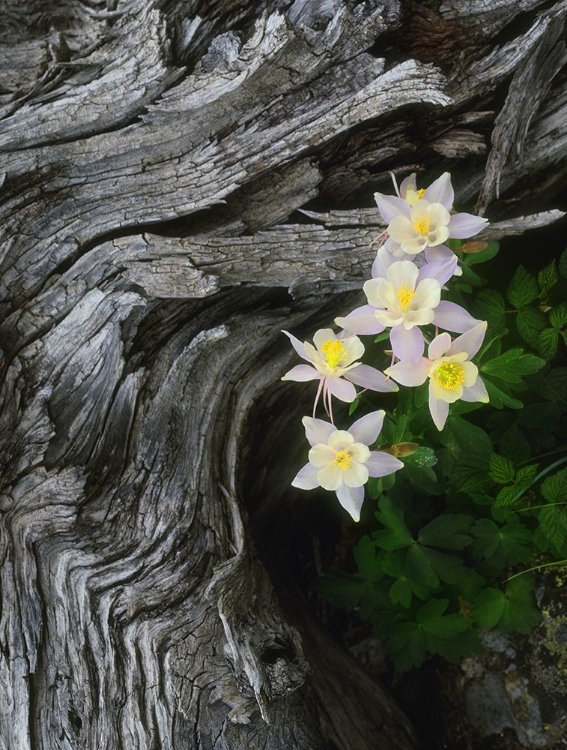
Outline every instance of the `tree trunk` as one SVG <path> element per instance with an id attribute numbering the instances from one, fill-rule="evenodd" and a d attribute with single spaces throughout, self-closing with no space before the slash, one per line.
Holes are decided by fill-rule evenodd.
<path id="1" fill-rule="evenodd" d="M 22 2 L 3 0 L 0 60 L 0 311 L 1 447 L 0 750 L 221 748 L 403 750 L 417 746 L 410 723 L 383 690 L 316 623 L 276 553 L 287 527 L 305 512 L 289 483 L 300 458 L 286 443 L 306 405 L 279 379 L 294 358 L 279 330 L 310 331 L 349 307 L 371 264 L 380 227 L 371 192 L 385 185 L 388 170 L 454 171 L 460 202 L 480 196 L 479 207 L 493 211 L 492 237 L 555 221 L 561 212 L 545 212 L 567 177 L 567 95 L 564 2 L 457 0 L 421 4 L 346 0 L 185 0 L 73 0 Z"/>

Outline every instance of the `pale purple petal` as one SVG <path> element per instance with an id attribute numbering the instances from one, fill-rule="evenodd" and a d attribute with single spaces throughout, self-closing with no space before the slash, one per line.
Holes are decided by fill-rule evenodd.
<path id="1" fill-rule="evenodd" d="M 348 487 L 345 483 L 342 486 L 335 490 L 338 500 L 341 505 L 357 523 L 360 519 L 360 513 L 364 498 L 364 486 L 354 488 Z"/>
<path id="2" fill-rule="evenodd" d="M 298 489 L 310 490 L 320 486 L 317 477 L 318 469 L 308 462 L 298 473 L 291 484 Z"/>
<path id="3" fill-rule="evenodd" d="M 450 237 L 457 239 L 469 238 L 481 232 L 488 224 L 487 219 L 466 213 L 457 213 L 452 215 L 449 223 Z"/>
<path id="4" fill-rule="evenodd" d="M 385 373 L 389 375 L 399 383 L 403 385 L 413 387 L 421 385 L 426 381 L 428 375 L 430 364 L 426 358 L 422 358 L 419 362 L 414 363 L 408 362 L 398 362 L 387 369 Z"/>
<path id="5" fill-rule="evenodd" d="M 355 442 L 362 443 L 367 446 L 373 444 L 376 440 L 382 428 L 385 415 L 385 410 L 379 410 L 370 413 L 354 422 L 350 429 L 348 430 L 353 437 Z"/>
<path id="6" fill-rule="evenodd" d="M 372 278 L 386 278 L 386 274 L 389 267 L 399 259 L 390 254 L 384 245 L 378 249 L 377 254 L 372 266 Z"/>
<path id="7" fill-rule="evenodd" d="M 463 389 L 463 393 L 461 397 L 462 400 L 468 402 L 478 402 L 489 403 L 489 396 L 486 388 L 480 376 L 473 385 Z"/>
<path id="8" fill-rule="evenodd" d="M 369 459 L 365 464 L 371 477 L 380 477 L 388 475 L 404 467 L 403 462 L 391 455 L 387 453 L 379 451 L 372 452 Z"/>
<path id="9" fill-rule="evenodd" d="M 447 419 L 449 410 L 449 404 L 446 402 L 433 396 L 431 388 L 429 389 L 429 407 L 433 421 L 438 430 L 441 431 L 443 428 Z"/>
<path id="10" fill-rule="evenodd" d="M 311 446 L 318 444 L 327 444 L 329 436 L 336 431 L 336 427 L 332 424 L 320 419 L 319 419 L 306 416 L 302 418 L 302 422 L 305 428 L 306 436 Z"/>
<path id="11" fill-rule="evenodd" d="M 321 379 L 322 375 L 314 368 L 308 365 L 297 365 L 285 374 L 281 379 L 284 380 L 290 380 L 298 382 L 304 382 L 317 379 Z"/>
<path id="12" fill-rule="evenodd" d="M 394 353 L 400 360 L 411 362 L 418 362 L 423 355 L 425 343 L 423 335 L 419 327 L 415 326 L 407 331 L 403 325 L 398 325 L 392 328 L 390 335 L 391 346 Z"/>
<path id="13" fill-rule="evenodd" d="M 454 191 L 451 182 L 451 177 L 449 172 L 445 172 L 430 185 L 426 190 L 423 196 L 423 198 L 431 203 L 441 203 L 448 211 L 452 208 L 454 200 Z"/>
<path id="14" fill-rule="evenodd" d="M 429 360 L 435 360 L 445 355 L 449 349 L 451 344 L 451 336 L 447 333 L 442 333 L 435 337 L 429 346 L 428 351 Z"/>
<path id="15" fill-rule="evenodd" d="M 416 173 L 412 173 L 401 182 L 399 189 L 399 193 L 400 197 L 404 198 L 407 192 L 408 188 L 410 188 L 416 192 Z M 395 182 L 395 178 L 392 173 L 393 178 Z"/>
<path id="16" fill-rule="evenodd" d="M 420 267 L 418 279 L 420 281 L 427 278 L 432 278 L 438 281 L 442 287 L 455 273 L 458 262 L 457 256 L 453 252 L 450 257 L 429 262 Z"/>
<path id="17" fill-rule="evenodd" d="M 351 382 L 334 377 L 328 377 L 326 380 L 326 385 L 329 392 L 340 400 L 348 403 L 352 402 L 356 396 L 356 390 Z"/>
<path id="18" fill-rule="evenodd" d="M 361 335 L 371 335 L 381 333 L 385 327 L 375 318 L 375 308 L 369 305 L 364 305 L 354 310 L 345 317 L 336 317 L 334 323 L 348 332 Z"/>
<path id="19" fill-rule="evenodd" d="M 396 196 L 392 196 L 380 193 L 375 193 L 374 197 L 383 220 L 388 224 L 396 217 L 402 215 L 410 217 L 410 206 L 406 201 Z"/>
<path id="20" fill-rule="evenodd" d="M 283 330 L 282 332 L 288 337 L 293 347 L 299 356 L 304 359 L 310 361 L 310 359 L 307 355 L 305 351 L 304 344 L 300 341 L 294 336 L 287 331 Z"/>
<path id="21" fill-rule="evenodd" d="M 458 337 L 453 341 L 447 353 L 451 356 L 465 351 L 468 355 L 470 360 L 479 350 L 483 342 L 487 328 L 487 321 L 482 321 L 475 326 Z"/>
<path id="22" fill-rule="evenodd" d="M 441 301 L 434 311 L 434 324 L 440 328 L 453 332 L 462 333 L 469 330 L 475 326 L 481 321 L 472 317 L 464 308 L 457 304 L 449 301 Z"/>
<path id="23" fill-rule="evenodd" d="M 364 388 L 379 392 L 394 392 L 399 390 L 398 386 L 389 379 L 380 371 L 367 365 L 361 364 L 345 373 L 344 377 L 354 384 Z"/>

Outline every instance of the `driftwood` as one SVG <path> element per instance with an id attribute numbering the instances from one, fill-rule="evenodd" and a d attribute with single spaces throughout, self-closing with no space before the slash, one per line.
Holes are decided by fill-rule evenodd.
<path id="1" fill-rule="evenodd" d="M 307 408 L 279 378 L 293 359 L 280 328 L 309 332 L 347 307 L 368 271 L 381 229 L 371 194 L 387 187 L 388 171 L 452 170 L 460 202 L 474 201 L 498 222 L 486 237 L 523 232 L 558 219 L 553 199 L 567 179 L 566 2 L 457 0 L 438 3 L 338 0 L 214 0 L 72 0 L 26 3 L 3 0 L 0 59 L 0 520 L 0 750 L 221 748 L 403 750 L 417 746 L 413 729 L 396 705 L 317 624 L 283 570 L 268 575 L 256 552 L 285 532 L 286 517 L 301 512 L 279 454 L 291 451 L 280 438 Z"/>

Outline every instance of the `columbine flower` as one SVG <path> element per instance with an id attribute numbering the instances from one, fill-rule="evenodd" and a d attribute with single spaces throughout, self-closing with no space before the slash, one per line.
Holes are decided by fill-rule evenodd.
<path id="1" fill-rule="evenodd" d="M 373 334 L 381 332 L 387 327 L 392 327 L 390 338 L 393 352 L 398 359 L 416 361 L 422 356 L 424 349 L 424 337 L 418 326 L 432 323 L 445 329 L 461 333 L 471 328 L 478 323 L 465 309 L 454 303 L 440 300 L 441 286 L 453 275 L 457 260 L 454 254 L 448 259 L 423 265 L 419 269 L 412 261 L 399 261 L 381 246 L 372 268 L 373 278 L 365 283 L 363 288 L 369 304 L 358 308 L 344 318 L 336 318 L 334 322 L 352 334 Z"/>
<path id="2" fill-rule="evenodd" d="M 424 357 L 418 362 L 399 362 L 384 371 L 404 386 L 419 386 L 429 378 L 429 407 L 434 422 L 438 430 L 442 430 L 448 417 L 449 404 L 460 399 L 469 402 L 479 401 L 486 403 L 490 400 L 485 386 L 478 374 L 478 367 L 468 360 L 478 352 L 486 333 L 487 324 L 485 320 L 452 341 L 448 333 L 439 334 L 428 347 L 428 358 Z"/>
<path id="3" fill-rule="evenodd" d="M 322 329 L 316 332 L 313 339 L 315 346 L 307 342 L 302 343 L 293 335 L 283 331 L 289 338 L 294 348 L 300 357 L 311 363 L 310 365 L 299 365 L 293 368 L 283 376 L 282 380 L 306 381 L 319 379 L 319 386 L 315 400 L 314 414 L 321 391 L 328 412 L 332 419 L 331 394 L 343 402 L 352 402 L 356 396 L 356 390 L 353 383 L 367 389 L 382 392 L 398 391 L 397 385 L 393 383 L 380 371 L 356 361 L 364 354 L 364 346 L 358 337 L 339 338 L 331 329 Z"/>
<path id="4" fill-rule="evenodd" d="M 301 469 L 292 482 L 292 486 L 302 489 L 309 490 L 320 486 L 328 490 L 335 491 L 339 502 L 355 521 L 360 520 L 360 511 L 364 498 L 364 485 L 370 477 L 381 477 L 392 473 L 403 467 L 403 463 L 392 455 L 379 451 L 370 451 L 368 446 L 376 441 L 382 427 L 385 412 L 381 410 L 369 414 L 354 422 L 349 430 L 336 430 L 335 426 L 322 420 L 308 417 L 303 418 L 307 439 L 312 447 L 309 453 L 309 462 Z"/>
<path id="5" fill-rule="evenodd" d="M 428 248 L 442 247 L 444 253 L 451 251 L 442 244 L 449 238 L 462 239 L 474 236 L 488 224 L 486 219 L 465 213 L 450 214 L 454 199 L 454 191 L 451 184 L 450 173 L 446 172 L 437 179 L 425 190 L 417 190 L 414 174 L 404 180 L 398 190 L 395 180 L 397 196 L 390 196 L 376 192 L 375 197 L 382 218 L 388 225 L 389 238 L 386 245 L 387 249 L 395 253 L 403 252 L 414 255 Z M 431 260 L 442 256 L 438 255 L 427 259 Z"/>

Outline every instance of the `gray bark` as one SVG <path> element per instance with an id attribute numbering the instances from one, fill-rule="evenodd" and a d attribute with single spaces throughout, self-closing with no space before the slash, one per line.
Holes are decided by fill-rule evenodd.
<path id="1" fill-rule="evenodd" d="M 30 4 L 3 0 L 0 58 L 0 422 L 0 750 L 222 748 L 404 750 L 415 747 L 414 730 L 392 700 L 315 622 L 286 575 L 277 576 L 277 593 L 255 550 L 252 526 L 264 541 L 282 530 L 273 518 L 302 517 L 289 483 L 295 466 L 281 464 L 281 436 L 306 408 L 279 379 L 292 360 L 280 328 L 309 330 L 347 308 L 368 272 L 381 228 L 369 195 L 385 186 L 388 170 L 453 170 L 461 202 L 478 196 L 500 221 L 486 237 L 526 231 L 559 218 L 551 200 L 567 177 L 567 82 L 563 73 L 565 3 L 515 2 L 447 2 L 414 8 L 396 1 L 331 0 L 251 2 L 76 0 Z M 546 205 L 530 202 L 534 180 L 540 180 Z M 506 86 L 505 105 L 495 114 L 495 90 Z M 529 13 L 530 28 L 513 25 L 518 13 Z M 493 41 L 502 29 L 513 39 Z"/>

